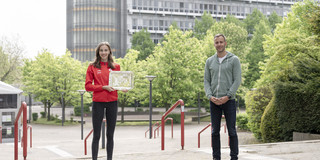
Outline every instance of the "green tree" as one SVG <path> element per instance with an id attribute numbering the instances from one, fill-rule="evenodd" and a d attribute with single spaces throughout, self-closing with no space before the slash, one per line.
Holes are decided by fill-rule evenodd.
<path id="1" fill-rule="evenodd" d="M 133 49 L 130 49 L 123 59 L 121 58 L 114 60 L 121 65 L 121 71 L 132 71 L 134 74 L 134 88 L 126 93 L 120 91 L 118 92 L 119 98 L 119 103 L 121 107 L 121 121 L 123 124 L 124 120 L 124 107 L 129 105 L 130 103 L 133 104 L 135 100 L 140 100 L 147 99 L 146 95 L 148 87 L 145 87 L 145 80 L 144 76 L 146 75 L 145 66 L 145 60 L 137 61 L 138 56 L 140 52 Z"/>
<path id="2" fill-rule="evenodd" d="M 154 49 L 155 45 L 150 37 L 150 33 L 147 30 L 143 29 L 138 32 L 134 33 L 131 40 L 131 44 L 132 44 L 131 48 L 140 52 L 139 53 L 137 60 L 144 60 L 150 55 L 151 55 Z"/>
<path id="3" fill-rule="evenodd" d="M 244 79 L 244 84 L 247 88 L 251 88 L 253 87 L 256 80 L 260 78 L 261 73 L 260 72 L 259 63 L 264 61 L 267 57 L 264 53 L 263 44 L 265 40 L 264 35 L 271 35 L 271 31 L 269 27 L 265 22 L 266 21 L 261 20 L 260 23 L 255 26 L 255 30 L 253 36 L 249 43 L 250 48 L 248 53 L 245 58 L 248 64 L 248 70 L 244 76 L 245 80 Z"/>
<path id="4" fill-rule="evenodd" d="M 194 34 L 194 35 L 197 39 L 202 40 L 205 36 L 207 32 L 207 30 L 211 28 L 215 22 L 211 15 L 209 13 L 205 12 L 204 13 L 201 17 L 201 20 L 195 19 Z"/>
<path id="5" fill-rule="evenodd" d="M 308 14 L 307 10 L 309 10 L 315 4 L 309 1 L 304 1 L 304 3 L 296 3 L 292 8 L 292 12 L 289 13 L 287 18 L 280 24 L 279 24 L 274 33 L 274 35 L 265 36 L 266 41 L 264 42 L 263 46 L 265 53 L 269 57 L 261 66 L 262 73 L 260 78 L 255 85 L 258 86 L 273 84 L 273 83 L 281 78 L 286 78 L 290 68 L 293 66 L 293 62 L 297 57 L 299 55 L 305 55 L 315 50 L 317 42 L 315 41 L 316 37 L 310 29 L 309 29 L 311 25 L 304 15 Z"/>
<path id="6" fill-rule="evenodd" d="M 1 66 L 0 75 L 0 81 L 3 81 L 9 83 L 19 83 L 21 78 L 21 73 L 20 68 L 23 64 L 23 55 L 24 49 L 19 39 L 15 37 L 12 39 L 10 39 L 6 37 L 2 37 L 0 41 L 0 68 Z"/>
<path id="7" fill-rule="evenodd" d="M 263 13 L 256 8 L 254 8 L 253 12 L 250 14 L 244 19 L 244 23 L 246 24 L 246 27 L 248 34 L 253 34 L 254 30 L 254 27 L 262 20 L 267 21 L 266 17 L 263 14 Z"/>
<path id="8" fill-rule="evenodd" d="M 75 105 L 76 101 L 75 97 L 79 97 L 79 93 L 77 93 L 77 90 L 82 89 L 84 85 L 85 73 L 84 68 L 79 61 L 72 58 L 70 53 L 68 52 L 60 57 L 56 57 L 51 53 L 46 50 L 44 50 L 36 56 L 34 60 L 25 60 L 25 65 L 23 68 L 23 81 L 25 88 L 23 89 L 33 94 L 37 100 L 41 101 L 46 106 L 48 105 L 48 120 L 50 120 L 50 109 L 53 104 L 60 101 L 62 104 L 62 98 L 61 93 L 64 93 L 63 100 L 64 106 L 71 105 Z M 47 114 L 46 107 L 45 112 Z"/>
<path id="9" fill-rule="evenodd" d="M 226 17 L 227 18 L 222 19 L 221 22 L 224 22 L 233 23 L 238 26 L 245 28 L 246 28 L 246 27 L 245 23 L 237 18 L 233 15 L 228 14 Z"/>
<path id="10" fill-rule="evenodd" d="M 209 29 L 206 36 L 203 41 L 204 51 L 206 56 L 209 57 L 213 55 L 216 51 L 214 47 L 214 37 L 216 34 L 221 33 L 225 35 L 227 40 L 227 46 L 226 50 L 231 52 L 241 58 L 244 56 L 245 51 L 247 48 L 247 43 L 246 39 L 247 37 L 247 33 L 245 29 L 232 23 L 224 22 L 217 22 Z"/>
<path id="11" fill-rule="evenodd" d="M 157 76 L 153 82 L 153 99 L 160 107 L 164 106 L 167 110 L 173 103 L 180 99 L 184 99 L 186 106 L 191 105 L 197 97 L 198 93 L 203 90 L 203 68 L 205 60 L 203 54 L 202 56 L 200 41 L 192 37 L 192 31 L 188 31 L 184 32 L 170 27 L 169 34 L 166 34 L 165 37 L 168 41 L 163 41 L 162 44 L 155 47 L 155 51 L 153 56 L 147 59 L 148 68 L 147 73 L 153 75 Z M 146 79 L 146 84 L 149 84 Z"/>
<path id="12" fill-rule="evenodd" d="M 276 28 L 276 24 L 283 22 L 282 21 L 282 17 L 277 15 L 277 14 L 275 11 L 273 12 L 272 13 L 268 18 L 269 24 L 272 32 L 274 32 L 275 28 Z"/>

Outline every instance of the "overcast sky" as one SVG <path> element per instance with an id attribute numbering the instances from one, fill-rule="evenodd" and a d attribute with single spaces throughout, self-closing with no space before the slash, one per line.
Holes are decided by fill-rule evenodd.
<path id="1" fill-rule="evenodd" d="M 9 38 L 14 37 L 18 37 L 22 43 L 25 49 L 25 58 L 32 58 L 36 56 L 42 49 L 47 49 L 55 55 L 59 56 L 65 53 L 66 47 L 66 0 L 0 0 L 0 38 L 4 37 L 4 36 Z"/>

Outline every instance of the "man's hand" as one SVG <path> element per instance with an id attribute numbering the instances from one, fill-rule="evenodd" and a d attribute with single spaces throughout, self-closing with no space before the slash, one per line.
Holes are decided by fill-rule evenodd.
<path id="1" fill-rule="evenodd" d="M 229 98 L 230 97 L 226 96 L 219 98 L 217 98 L 212 96 L 210 99 L 210 102 L 211 100 L 214 104 L 219 105 L 225 104 L 229 99 Z"/>

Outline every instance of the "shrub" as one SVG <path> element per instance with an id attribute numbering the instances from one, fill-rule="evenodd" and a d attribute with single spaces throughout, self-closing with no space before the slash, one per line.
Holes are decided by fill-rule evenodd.
<path id="1" fill-rule="evenodd" d="M 173 119 L 173 123 L 176 124 L 180 124 L 181 122 L 181 114 L 171 113 L 173 114 L 170 114 L 166 117 L 171 117 Z M 168 120 L 166 123 L 167 124 L 171 124 L 171 121 Z"/>
<path id="2" fill-rule="evenodd" d="M 40 111 L 41 117 L 42 118 L 46 118 L 46 113 L 42 111 L 41 113 Z"/>
<path id="3" fill-rule="evenodd" d="M 74 112 L 75 116 L 81 116 L 81 106 L 75 106 L 74 108 Z M 86 113 L 90 113 L 90 110 L 89 105 L 84 105 L 83 108 L 84 106 L 84 111 L 83 109 L 84 115 Z"/>
<path id="4" fill-rule="evenodd" d="M 136 108 L 136 112 L 143 112 L 143 108 Z"/>
<path id="5" fill-rule="evenodd" d="M 264 112 L 266 107 L 269 103 L 273 95 L 270 87 L 262 87 L 255 90 L 247 92 L 246 97 L 245 95 L 246 112 L 248 116 L 248 127 L 250 130 L 258 140 L 262 140 L 260 127 L 261 123 L 261 118 Z"/>
<path id="6" fill-rule="evenodd" d="M 33 121 L 37 121 L 38 117 L 38 113 L 32 113 L 32 117 Z"/>
<path id="7" fill-rule="evenodd" d="M 281 132 L 281 130 L 279 126 L 279 121 L 277 115 L 277 109 L 274 103 L 275 98 L 272 98 L 270 102 L 266 108 L 264 113 L 261 119 L 261 133 L 262 141 L 265 142 L 275 142 L 282 141 Z"/>
<path id="8" fill-rule="evenodd" d="M 245 113 L 239 113 L 241 114 L 237 114 L 236 120 L 237 126 L 239 129 L 245 130 L 249 130 L 248 125 L 248 115 Z"/>

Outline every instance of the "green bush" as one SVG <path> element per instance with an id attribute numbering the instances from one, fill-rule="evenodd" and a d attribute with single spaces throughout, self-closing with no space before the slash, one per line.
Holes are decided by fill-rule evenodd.
<path id="1" fill-rule="evenodd" d="M 46 115 L 44 111 L 42 111 L 41 113 L 40 111 L 41 117 L 42 118 L 46 118 Z"/>
<path id="2" fill-rule="evenodd" d="M 275 98 L 272 98 L 270 102 L 266 108 L 264 113 L 261 119 L 261 133 L 262 141 L 267 143 L 268 142 L 275 142 L 282 141 L 281 128 L 280 130 L 279 121 L 277 115 L 277 109 L 275 105 L 274 104 Z"/>
<path id="3" fill-rule="evenodd" d="M 37 121 L 38 119 L 38 113 L 32 113 L 32 117 L 33 121 Z"/>
<path id="4" fill-rule="evenodd" d="M 301 90 L 302 86 L 296 83 L 291 83 L 285 82 L 287 83 L 277 83 L 275 88 L 275 93 L 276 99 L 275 104 L 278 109 L 278 116 L 281 129 L 281 133 L 284 137 L 283 136 L 283 140 L 288 141 L 292 140 L 293 133 L 294 131 L 298 132 L 318 134 L 320 133 L 320 112 L 319 108 L 320 104 L 320 94 L 315 92 L 311 92 L 310 93 L 311 89 L 307 90 Z"/>
<path id="5" fill-rule="evenodd" d="M 262 140 L 260 127 L 261 123 L 261 118 L 264 112 L 266 107 L 269 103 L 271 99 L 273 94 L 272 95 L 271 88 L 269 87 L 262 87 L 248 92 L 247 93 L 245 97 L 246 111 L 246 112 L 248 116 L 248 127 L 250 130 L 258 140 Z"/>
<path id="6" fill-rule="evenodd" d="M 249 130 L 248 125 L 248 115 L 245 113 L 239 113 L 241 114 L 237 114 L 236 121 L 237 127 L 240 129 L 245 130 Z"/>
<path id="7" fill-rule="evenodd" d="M 181 122 L 181 114 L 171 113 L 173 114 L 170 114 L 166 117 L 171 117 L 173 119 L 173 123 L 176 124 L 180 124 Z M 167 124 L 171 124 L 171 121 L 169 120 L 165 123 Z"/>
<path id="8" fill-rule="evenodd" d="M 143 108 L 136 108 L 136 112 L 143 112 Z"/>
<path id="9" fill-rule="evenodd" d="M 81 106 L 75 106 L 74 108 L 74 112 L 75 116 L 81 116 Z M 84 105 L 84 111 L 83 109 L 84 114 L 87 113 L 87 114 L 91 112 L 90 111 L 89 105 Z"/>

